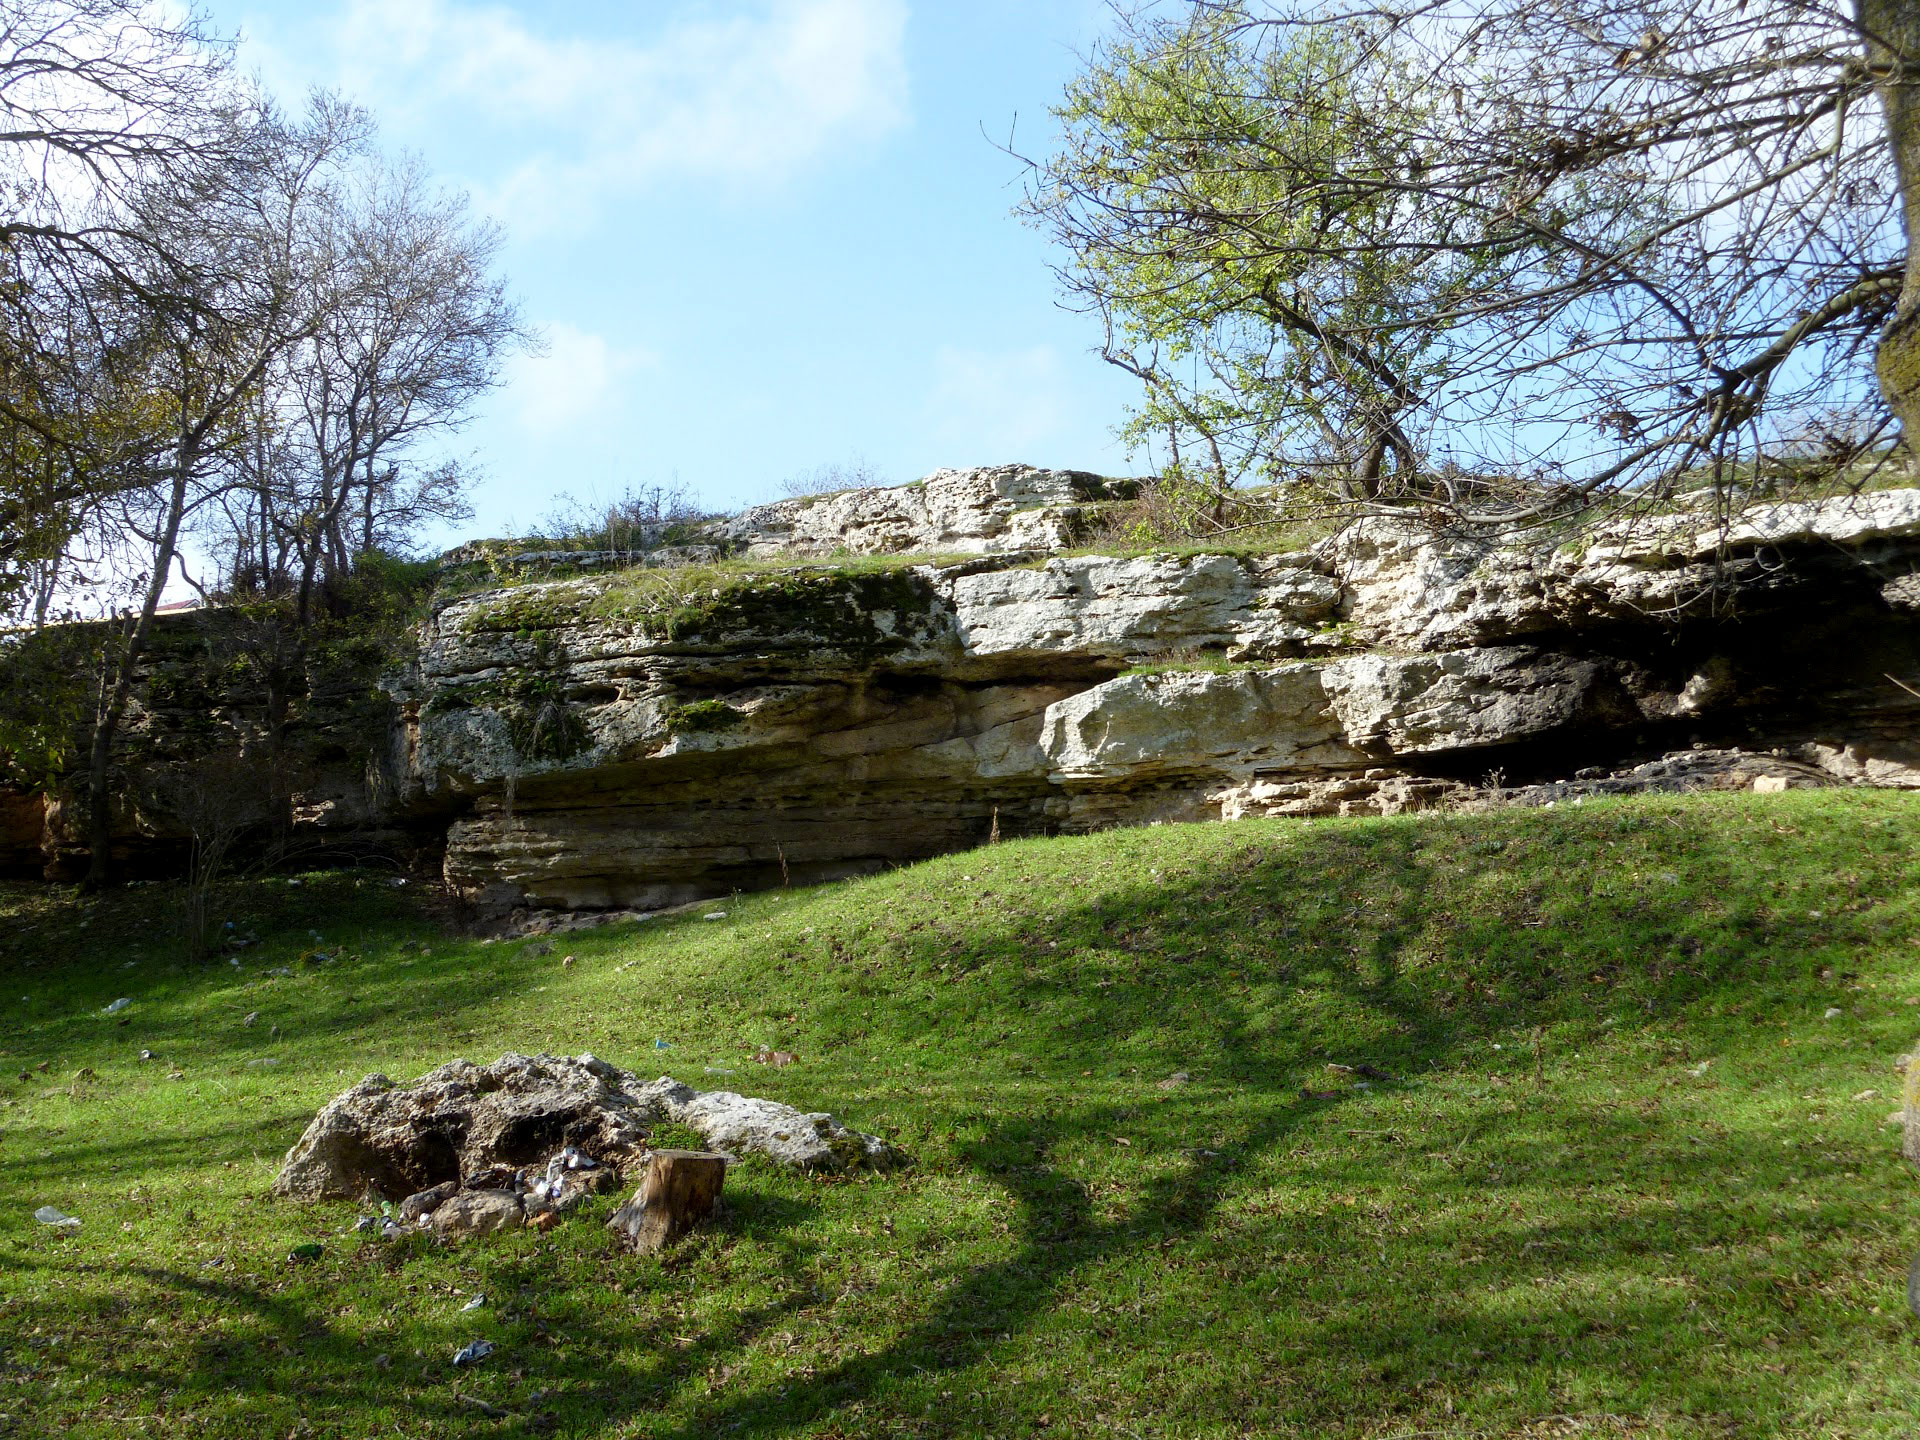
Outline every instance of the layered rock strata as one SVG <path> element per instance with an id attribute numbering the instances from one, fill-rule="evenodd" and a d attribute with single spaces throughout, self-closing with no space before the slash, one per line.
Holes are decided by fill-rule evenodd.
<path id="1" fill-rule="evenodd" d="M 1903 491 L 1753 513 L 1723 535 L 1675 520 L 1590 532 L 1565 545 L 1518 546 L 1367 520 L 1307 554 L 1118 557 L 1006 555 L 877 571 L 805 567 L 705 580 L 686 592 L 623 594 L 618 581 L 590 579 L 480 594 L 443 607 L 421 644 L 411 773 L 422 802 L 459 803 L 445 852 L 448 879 L 490 902 L 565 908 L 664 905 L 727 890 L 848 873 L 1010 836 L 1159 820 L 1384 811 L 1472 800 L 1504 787 L 1638 770 L 1629 788 L 1748 784 L 1756 773 L 1901 785 L 1919 781 L 1915 698 L 1886 677 L 1920 678 L 1908 591 L 1920 559 L 1920 493 Z M 541 752 L 537 714 L 501 702 L 497 686 L 544 667 L 567 737 Z M 1716 767 L 1653 761 L 1696 744 L 1738 757 Z"/>
<path id="2" fill-rule="evenodd" d="M 501 586 L 445 600 L 422 627 L 414 654 L 380 681 L 384 728 L 318 727 L 316 734 L 371 736 L 318 769 L 304 811 L 316 833 L 396 832 L 440 848 L 449 883 L 489 908 L 648 909 L 746 888 L 842 876 L 1010 836 L 1169 820 L 1391 812 L 1428 806 L 1777 783 L 1920 785 L 1920 637 L 1920 491 L 1894 490 L 1803 504 L 1758 504 L 1718 526 L 1697 514 L 1630 518 L 1555 535 L 1491 538 L 1369 518 L 1302 553 L 1121 556 L 1059 552 L 1120 489 L 1085 475 L 1004 468 L 937 474 L 919 486 L 783 502 L 711 527 L 700 542 L 732 558 Z"/>

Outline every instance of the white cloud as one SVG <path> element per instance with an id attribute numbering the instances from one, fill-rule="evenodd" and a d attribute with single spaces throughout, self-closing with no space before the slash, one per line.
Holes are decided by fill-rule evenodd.
<path id="1" fill-rule="evenodd" d="M 1045 344 L 998 352 L 942 345 L 934 356 L 934 381 L 928 403 L 932 435 L 948 465 L 966 465 L 1035 460 L 1050 442 L 1057 441 L 1067 416 L 1066 376 L 1057 351 Z"/>
<path id="2" fill-rule="evenodd" d="M 549 327 L 543 354 L 518 356 L 507 366 L 504 408 L 520 428 L 536 435 L 552 435 L 601 414 L 614 401 L 627 374 L 659 364 L 653 353 L 633 347 L 616 347 L 600 335 L 563 323 Z"/>
<path id="3" fill-rule="evenodd" d="M 521 232 L 530 225 L 575 223 L 606 194 L 680 178 L 752 184 L 783 179 L 843 147 L 869 142 L 907 123 L 906 0 L 737 0 L 723 17 L 706 5 L 671 18 L 644 40 L 568 35 L 502 5 L 465 4 L 457 0 L 347 0 L 338 21 L 325 27 L 335 81 L 407 135 L 452 129 L 483 146 L 498 136 L 497 152 L 510 160 L 497 173 L 466 176 L 490 210 Z M 271 74 L 290 68 L 283 40 L 280 54 L 259 46 L 255 57 Z"/>

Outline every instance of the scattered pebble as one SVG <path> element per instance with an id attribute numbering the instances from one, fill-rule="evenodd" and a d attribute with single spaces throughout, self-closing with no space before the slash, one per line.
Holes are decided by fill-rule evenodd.
<path id="1" fill-rule="evenodd" d="M 455 1367 L 462 1367 L 472 1365 L 492 1354 L 497 1347 L 491 1342 L 481 1339 L 472 1342 L 458 1351 L 454 1356 L 452 1362 Z"/>

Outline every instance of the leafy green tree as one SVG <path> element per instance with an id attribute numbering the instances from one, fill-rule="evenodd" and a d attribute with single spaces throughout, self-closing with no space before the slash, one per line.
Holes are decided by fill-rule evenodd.
<path id="1" fill-rule="evenodd" d="M 1063 286 L 1102 322 L 1105 357 L 1143 380 L 1133 439 L 1165 437 L 1184 471 L 1196 449 L 1219 483 L 1250 478 L 1280 483 L 1291 495 L 1361 507 L 1414 503 L 1472 519 L 1518 521 L 1616 493 L 1659 495 L 1680 484 L 1750 475 L 1757 456 L 1814 451 L 1834 470 L 1884 458 L 1913 375 L 1900 367 L 1897 334 L 1920 298 L 1902 227 L 1913 223 L 1917 27 L 1909 0 L 1862 0 L 1858 11 L 1802 0 L 1418 0 L 1400 4 L 1192 0 L 1125 13 L 1060 105 L 1061 144 L 1033 173 L 1026 211 L 1063 246 Z"/>

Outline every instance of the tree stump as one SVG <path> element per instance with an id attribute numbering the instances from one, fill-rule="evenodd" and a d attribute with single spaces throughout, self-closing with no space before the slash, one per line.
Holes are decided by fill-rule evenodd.
<path id="1" fill-rule="evenodd" d="M 648 1254 L 675 1243 L 699 1222 L 709 1217 L 717 1207 L 724 1181 L 727 1160 L 720 1154 L 675 1150 L 655 1150 L 649 1156 L 646 1172 L 636 1196 L 611 1217 L 607 1228 L 617 1233 L 634 1253 Z"/>

